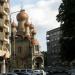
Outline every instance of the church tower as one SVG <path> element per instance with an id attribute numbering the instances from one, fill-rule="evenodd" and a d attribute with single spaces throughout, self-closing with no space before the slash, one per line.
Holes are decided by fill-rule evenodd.
<path id="1" fill-rule="evenodd" d="M 22 10 L 17 14 L 17 18 L 18 24 L 16 28 L 15 23 L 12 23 L 15 25 L 12 25 L 12 33 L 11 31 L 13 38 L 13 42 L 11 39 L 12 43 L 12 49 L 11 47 L 12 53 L 12 57 L 13 55 L 12 59 L 13 63 L 12 62 L 13 66 L 11 67 L 16 68 L 21 68 L 19 69 L 23 68 L 21 69 L 26 68 L 31 68 L 32 61 L 31 58 L 32 58 L 31 54 L 32 52 L 31 51 L 31 47 L 30 38 L 31 40 L 30 31 L 30 24 L 28 22 L 28 16 L 26 12 L 24 11 L 26 10 Z M 13 36 L 14 35 L 16 36 Z"/>
<path id="2" fill-rule="evenodd" d="M 35 37 L 36 33 L 35 29 L 33 29 L 32 33 L 32 37 L 33 36 L 31 40 L 32 46 L 32 63 L 33 61 L 32 65 L 32 69 L 44 69 L 44 59 L 43 55 L 40 51 L 39 43 Z"/>
<path id="3" fill-rule="evenodd" d="M 40 67 L 43 62 L 43 58 L 41 57 L 43 57 L 41 53 L 40 55 L 39 46 L 39 45 L 36 39 L 35 38 L 36 32 L 33 25 L 28 22 L 29 17 L 25 10 L 21 10 L 17 15 L 17 19 L 18 23 L 17 27 L 16 24 L 14 22 L 10 25 L 12 25 L 12 33 L 11 31 L 12 36 L 10 37 L 12 37 L 11 42 L 11 49 L 12 53 L 11 51 L 12 55 L 12 58 L 11 56 L 12 64 L 11 62 L 12 66 L 13 70 L 15 68 L 23 69 L 30 68 L 34 69 L 38 68 L 36 69 L 42 68 Z"/>

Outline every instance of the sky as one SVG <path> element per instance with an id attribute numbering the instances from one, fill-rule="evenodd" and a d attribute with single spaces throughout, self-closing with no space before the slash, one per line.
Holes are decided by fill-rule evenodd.
<path id="1" fill-rule="evenodd" d="M 56 20 L 56 16 L 58 13 L 58 9 L 61 2 L 61 0 L 10 0 L 10 12 L 12 13 L 11 16 L 12 20 L 14 20 L 17 24 L 16 17 L 16 16 L 19 10 L 20 12 L 21 9 L 25 9 L 25 10 L 29 16 L 29 22 L 33 24 L 37 33 L 36 36 L 36 38 L 39 42 L 40 47 L 40 51 L 47 51 L 47 43 L 46 36 L 46 32 L 55 28 L 59 27 L 60 25 Z M 15 12 L 17 13 L 14 13 Z"/>

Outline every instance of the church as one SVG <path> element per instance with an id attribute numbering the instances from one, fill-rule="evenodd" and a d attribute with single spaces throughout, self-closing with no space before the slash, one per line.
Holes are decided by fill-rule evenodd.
<path id="1" fill-rule="evenodd" d="M 13 21 L 11 24 L 11 39 L 10 37 L 11 43 L 11 52 L 10 65 L 11 69 L 18 69 L 16 68 L 21 69 L 28 69 L 26 68 L 35 69 L 43 69 L 44 67 L 44 61 L 43 54 L 40 52 L 39 47 L 39 43 L 35 37 L 36 36 L 36 32 L 34 27 L 33 24 L 29 23 L 28 21 L 29 17 L 25 10 L 23 10 L 21 9 L 19 13 L 18 13 L 16 17 L 18 24 L 17 26 L 16 23 Z"/>

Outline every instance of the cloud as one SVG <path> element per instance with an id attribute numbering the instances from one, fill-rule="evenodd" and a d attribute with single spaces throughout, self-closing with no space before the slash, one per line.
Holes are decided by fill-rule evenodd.
<path id="1" fill-rule="evenodd" d="M 24 4 L 23 8 L 25 9 L 29 16 L 29 21 L 30 21 L 35 25 L 37 32 L 37 38 L 39 39 L 41 46 L 41 47 L 45 47 L 45 48 L 41 48 L 41 49 L 45 49 L 46 50 L 46 32 L 49 30 L 59 27 L 59 24 L 56 20 L 56 16 L 58 13 L 58 8 L 61 2 L 61 0 L 33 0 L 31 3 L 31 0 L 19 0 L 21 1 L 17 0 L 20 2 L 23 1 L 23 6 Z M 13 7 L 12 5 L 11 12 L 18 11 L 22 8 L 19 6 L 22 6 L 18 4 L 17 6 L 16 3 Z M 14 16 L 18 13 L 14 14 L 13 13 L 13 17 L 16 17 Z M 43 41 L 44 39 L 45 41 Z"/>
<path id="2" fill-rule="evenodd" d="M 57 22 L 56 22 L 56 15 L 59 12 L 55 10 L 55 11 L 54 10 L 52 12 L 50 5 L 51 4 L 49 0 L 47 1 L 46 0 L 41 0 L 41 1 L 39 1 L 35 5 L 30 5 L 29 8 L 27 9 L 28 13 L 29 13 L 30 19 L 32 20 L 33 23 L 37 25 L 43 25 L 43 26 L 46 26 L 46 28 L 48 28 L 53 26 L 54 27 L 55 26 L 56 27 L 57 24 L 56 24 Z M 30 8 L 30 7 L 32 7 Z M 54 24 L 55 23 L 55 24 Z M 51 25 L 51 26 L 50 26 Z M 48 27 L 49 26 L 49 27 Z"/>
<path id="3" fill-rule="evenodd" d="M 60 0 L 38 0 L 38 2 L 35 3 L 35 4 L 26 4 L 23 7 L 27 12 L 29 14 L 30 19 L 35 25 L 42 25 L 49 29 L 50 28 L 56 27 L 56 25 L 58 25 L 56 21 L 56 16 L 58 14 L 58 9 L 56 10 L 56 8 L 55 7 L 58 6 L 58 4 Z M 15 6 L 12 6 L 12 8 L 11 8 L 11 12 L 18 11 L 21 9 L 20 5 L 15 5 Z M 24 0 L 19 0 L 24 2 L 26 2 L 27 0 L 24 1 Z M 53 7 L 55 10 L 52 10 Z M 30 1 L 30 0 L 27 1 Z M 52 26 L 54 26 L 52 27 Z M 57 27 L 59 27 L 57 26 Z M 57 4 L 57 5 L 56 5 Z"/>

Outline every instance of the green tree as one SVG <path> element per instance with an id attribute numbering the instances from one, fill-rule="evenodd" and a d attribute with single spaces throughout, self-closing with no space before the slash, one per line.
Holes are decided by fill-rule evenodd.
<path id="1" fill-rule="evenodd" d="M 61 57 L 63 61 L 69 61 L 69 62 L 75 59 L 75 0 L 62 0 L 62 2 L 60 6 L 59 7 L 59 14 L 57 16 L 57 21 L 61 23 L 60 26 L 60 27 L 62 34 L 60 38 L 61 54 Z"/>

